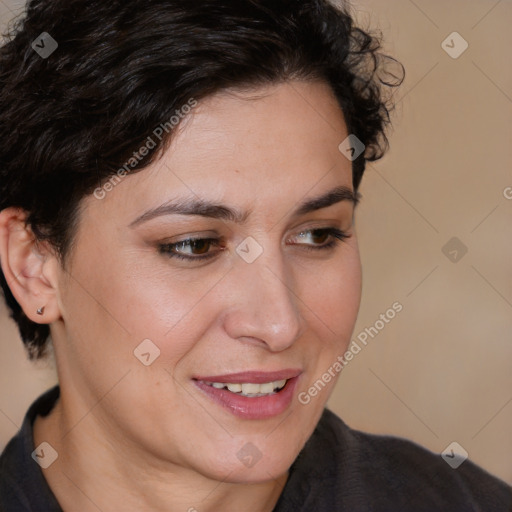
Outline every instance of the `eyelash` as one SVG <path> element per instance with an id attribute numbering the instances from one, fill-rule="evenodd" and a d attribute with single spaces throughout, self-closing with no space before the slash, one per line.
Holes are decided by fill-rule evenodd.
<path id="1" fill-rule="evenodd" d="M 211 253 L 201 256 L 187 256 L 174 251 L 177 246 L 191 246 L 193 243 L 202 242 L 210 243 L 209 247 L 211 246 L 220 247 L 220 239 L 210 238 L 192 238 L 173 243 L 159 244 L 158 247 L 159 252 L 166 255 L 170 258 L 175 258 L 188 261 L 197 261 L 211 259 L 218 253 Z M 311 234 L 319 233 L 328 235 L 333 238 L 329 243 L 319 246 L 310 246 L 306 245 L 302 248 L 306 250 L 311 250 L 315 251 L 333 249 L 345 240 L 351 237 L 352 235 L 336 228 L 317 228 L 306 230 L 299 233 L 299 235 L 312 233 Z"/>

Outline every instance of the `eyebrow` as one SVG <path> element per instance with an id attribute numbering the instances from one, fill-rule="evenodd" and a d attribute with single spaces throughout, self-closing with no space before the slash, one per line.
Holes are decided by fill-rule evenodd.
<path id="1" fill-rule="evenodd" d="M 129 227 L 134 227 L 142 223 L 161 216 L 168 215 L 193 215 L 229 221 L 240 224 L 244 224 L 253 211 L 242 211 L 220 204 L 215 203 L 204 199 L 190 198 L 176 198 L 170 200 L 163 204 L 147 211 L 130 223 Z M 360 193 L 355 193 L 349 188 L 345 186 L 339 186 L 317 197 L 307 199 L 298 206 L 292 213 L 292 217 L 295 218 L 333 205 L 343 201 L 347 201 L 352 202 L 355 208 L 361 197 Z"/>

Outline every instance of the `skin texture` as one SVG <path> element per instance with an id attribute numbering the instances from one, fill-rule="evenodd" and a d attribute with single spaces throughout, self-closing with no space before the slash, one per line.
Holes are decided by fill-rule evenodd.
<path id="1" fill-rule="evenodd" d="M 361 297 L 361 268 L 354 223 L 354 204 L 348 200 L 293 219 L 291 213 L 300 202 L 342 185 L 352 189 L 351 163 L 337 148 L 348 135 L 341 110 L 327 85 L 320 82 L 288 82 L 247 91 L 224 92 L 203 100 L 183 122 L 161 160 L 137 174 L 125 177 L 101 201 L 90 195 L 83 200 L 79 230 L 65 270 L 46 244 L 35 244 L 30 231 L 22 228 L 23 211 L 8 208 L 0 214 L 1 265 L 16 298 L 33 321 L 50 323 L 62 396 L 49 417 L 35 420 L 35 444 L 50 442 L 60 457 L 43 473 L 65 511 L 98 511 L 128 510 L 271 511 L 286 481 L 288 469 L 317 424 L 336 379 L 332 380 L 307 406 L 297 400 L 346 350 L 353 331 Z M 294 367 L 302 371 L 290 408 L 278 416 L 258 421 L 240 418 L 208 399 L 194 383 L 191 377 L 254 370 L 271 371 Z M 251 212 L 245 224 L 196 216 L 165 215 L 129 228 L 139 215 L 177 196 L 208 199 Z M 223 238 L 225 246 L 205 249 L 217 255 L 203 262 L 185 262 L 158 252 L 158 242 L 174 243 L 194 236 Z M 325 245 L 329 238 L 297 235 L 307 229 L 336 227 L 352 235 L 331 249 L 307 251 L 307 247 Z M 149 366 L 142 365 L 132 351 L 146 338 L 159 347 L 161 355 Z M 264 252 L 250 265 L 235 250 L 249 235 L 259 243 Z M 245 467 L 236 454 L 249 441 L 262 453 L 254 467 Z M 177 249 L 187 255 L 204 253 L 188 246 Z M 42 304 L 46 308 L 42 317 L 34 313 Z"/>

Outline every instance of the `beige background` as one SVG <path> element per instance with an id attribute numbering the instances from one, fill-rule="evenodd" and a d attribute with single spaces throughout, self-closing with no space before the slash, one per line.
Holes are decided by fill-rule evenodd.
<path id="1" fill-rule="evenodd" d="M 395 434 L 411 439 L 439 453 L 455 440 L 464 447 L 472 460 L 512 484 L 512 200 L 507 200 L 503 191 L 512 186 L 512 64 L 510 59 L 512 2 L 501 0 L 360 0 L 352 2 L 362 22 L 378 26 L 385 34 L 386 48 L 406 66 L 407 78 L 397 96 L 399 100 L 389 154 L 383 160 L 368 167 L 361 189 L 363 198 L 356 215 L 363 265 L 364 294 L 354 337 L 377 320 L 397 300 L 404 308 L 345 368 L 329 404 L 350 426 L 371 432 Z M 30 402 L 56 381 L 52 365 L 27 362 L 15 325 L 8 320 L 3 302 L 0 306 L 0 450 L 16 431 Z M 440 45 L 455 30 L 470 44 L 458 59 L 451 58 Z M 469 251 L 455 264 L 441 250 L 452 237 L 457 237 Z M 0 20 L 5 23 L 24 2 L 0 1 Z"/>

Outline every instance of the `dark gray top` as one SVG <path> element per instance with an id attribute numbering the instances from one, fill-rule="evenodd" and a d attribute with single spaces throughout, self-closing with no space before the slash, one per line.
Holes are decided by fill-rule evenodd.
<path id="1" fill-rule="evenodd" d="M 459 512 L 512 512 L 512 488 L 467 459 L 456 469 L 452 469 L 439 454 L 433 453 L 410 441 L 390 436 L 374 435 L 351 429 L 331 411 L 325 409 L 317 427 L 290 469 L 290 476 L 273 512 L 432 512 L 436 511 Z M 48 414 L 58 399 L 60 391 L 58 385 L 39 397 L 29 408 L 20 431 L 9 443 L 0 457 L 0 512 L 62 512 L 43 475 L 43 469 L 30 457 L 34 449 L 32 427 L 35 416 Z"/>

